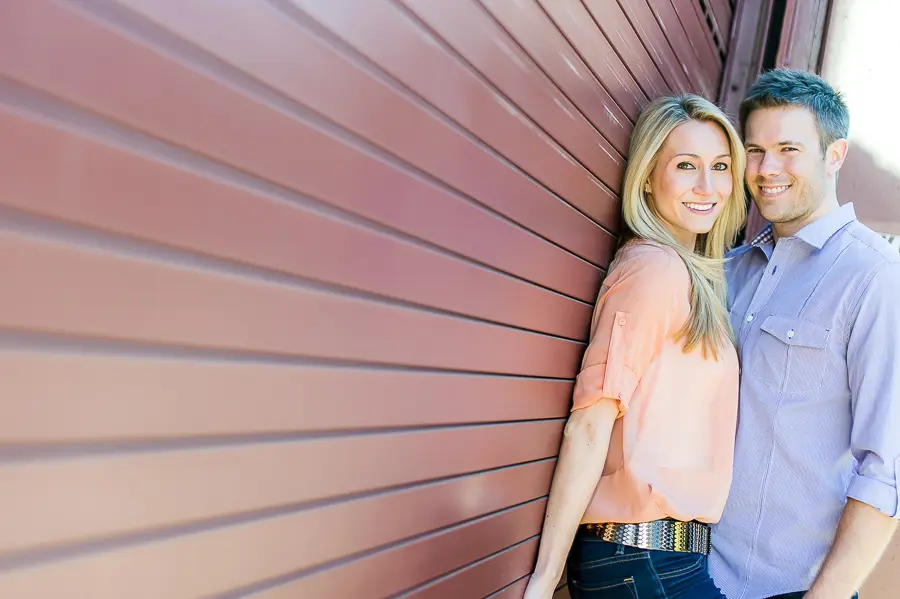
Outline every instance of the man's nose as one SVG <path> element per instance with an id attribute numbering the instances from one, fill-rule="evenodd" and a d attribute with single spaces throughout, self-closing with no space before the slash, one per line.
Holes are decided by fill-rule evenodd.
<path id="1" fill-rule="evenodd" d="M 759 174 L 765 177 L 771 177 L 780 174 L 781 170 L 781 164 L 776 155 L 772 152 L 765 152 L 759 167 Z"/>

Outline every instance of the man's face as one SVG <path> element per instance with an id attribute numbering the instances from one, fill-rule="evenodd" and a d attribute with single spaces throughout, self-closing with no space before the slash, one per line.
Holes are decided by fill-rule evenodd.
<path id="1" fill-rule="evenodd" d="M 761 215 L 770 222 L 793 229 L 792 233 L 816 218 L 825 198 L 829 172 L 820 145 L 815 118 L 812 112 L 802 107 L 759 108 L 750 113 L 745 126 L 745 145 L 747 153 L 746 183 Z"/>

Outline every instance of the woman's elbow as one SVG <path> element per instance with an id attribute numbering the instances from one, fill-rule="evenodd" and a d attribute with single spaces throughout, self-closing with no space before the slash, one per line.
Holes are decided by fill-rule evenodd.
<path id="1" fill-rule="evenodd" d="M 618 414 L 618 401 L 610 398 L 603 398 L 590 406 L 576 410 L 571 413 L 564 429 L 564 438 L 571 441 L 584 441 L 589 443 L 598 442 L 607 443 L 610 435 L 613 424 Z"/>

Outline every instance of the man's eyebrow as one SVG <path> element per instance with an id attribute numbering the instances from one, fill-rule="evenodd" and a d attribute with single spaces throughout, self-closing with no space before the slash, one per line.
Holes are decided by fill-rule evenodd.
<path id="1" fill-rule="evenodd" d="M 788 141 L 782 141 L 775 144 L 778 146 L 795 146 L 806 147 L 802 142 L 794 141 L 786 140 Z M 745 147 L 761 147 L 760 145 L 751 141 L 745 141 Z"/>

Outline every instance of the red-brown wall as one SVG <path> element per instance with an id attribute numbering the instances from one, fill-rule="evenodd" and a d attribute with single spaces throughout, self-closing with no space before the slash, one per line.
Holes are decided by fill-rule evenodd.
<path id="1" fill-rule="evenodd" d="M 534 558 L 546 495 L 594 300 L 618 234 L 618 198 L 630 127 L 647 98 L 684 89 L 715 95 L 732 12 L 727 0 L 664 0 L 394 1 L 311 0 L 33 0 L 0 3 L 0 480 L 0 597 L 122 599 L 353 597 L 520 597 Z"/>

